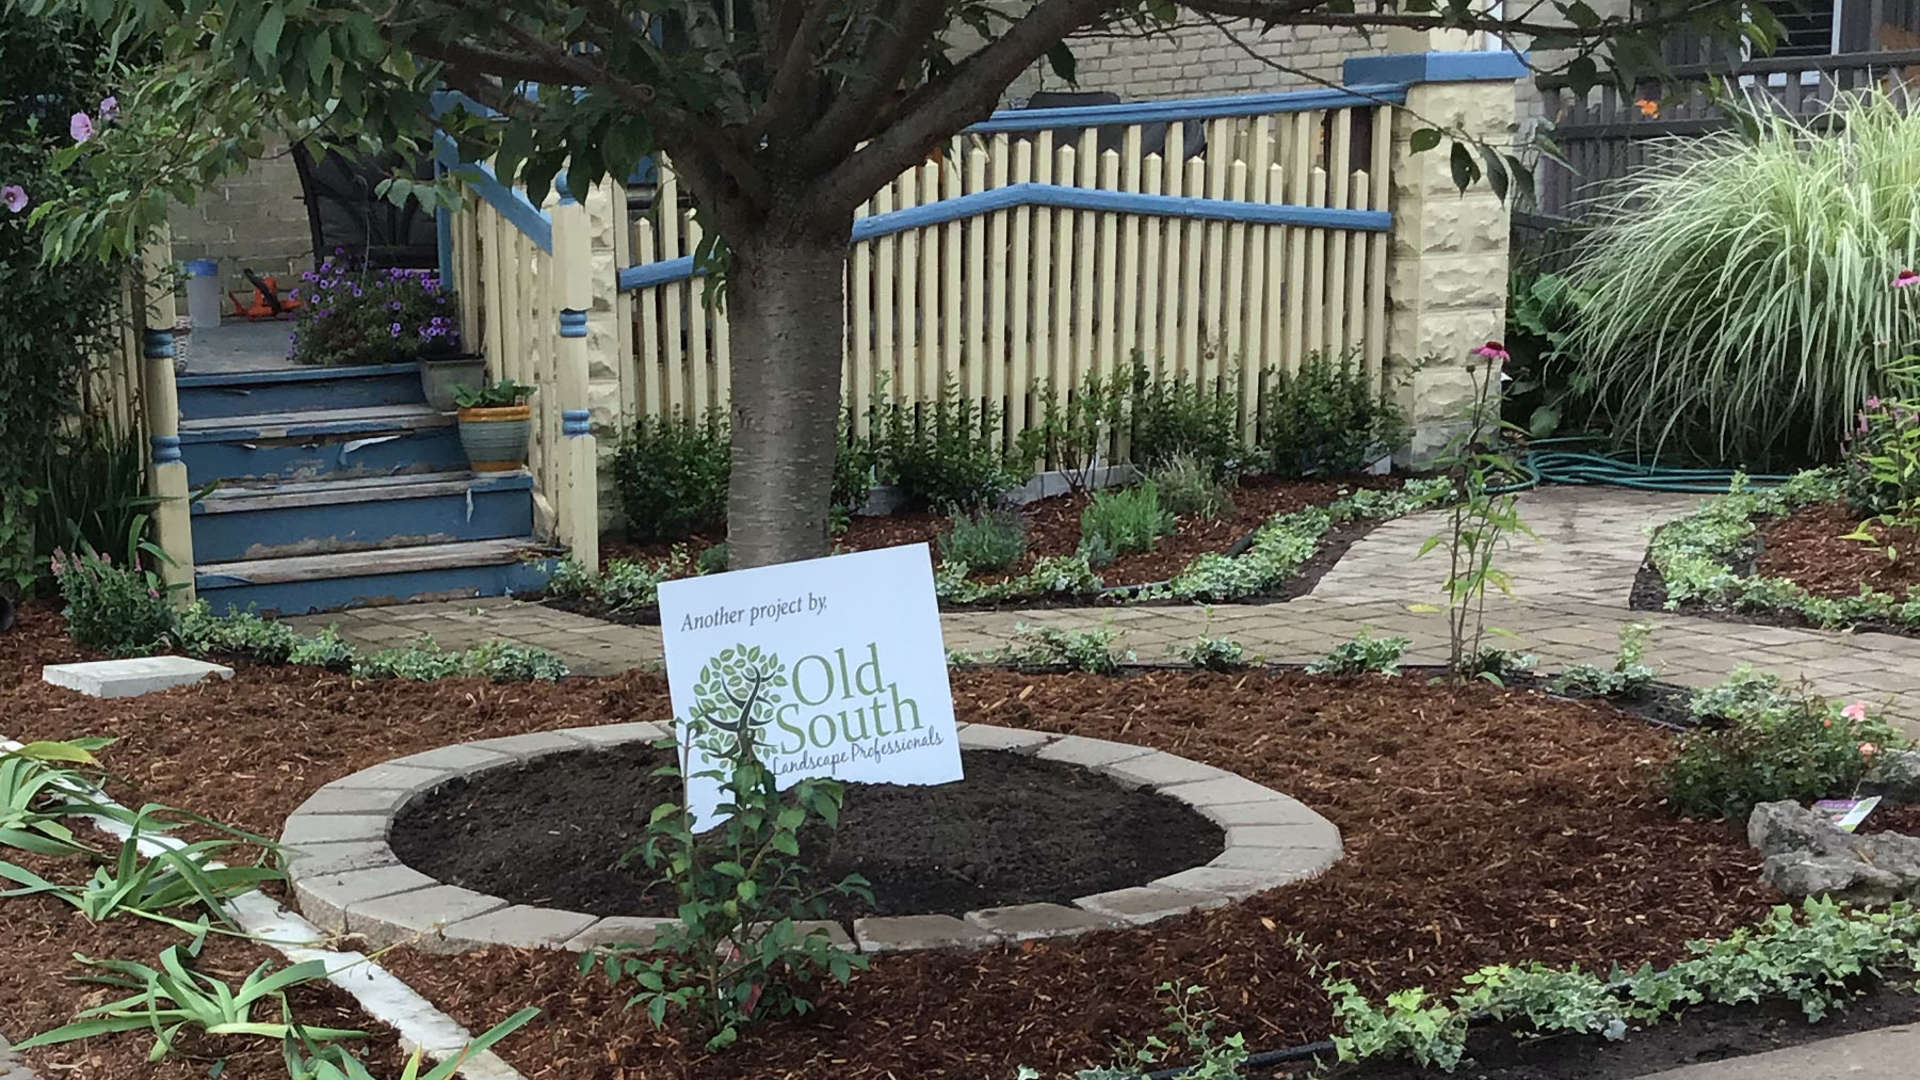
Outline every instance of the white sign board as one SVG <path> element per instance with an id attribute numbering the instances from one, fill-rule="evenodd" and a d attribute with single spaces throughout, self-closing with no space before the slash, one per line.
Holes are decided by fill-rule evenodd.
<path id="1" fill-rule="evenodd" d="M 784 788 L 803 778 L 829 776 L 845 781 L 929 785 L 962 779 L 960 754 L 928 547 L 916 544 L 664 582 L 658 592 L 666 665 L 687 785 L 687 801 L 700 829 L 714 823 L 722 788 L 716 779 L 693 774 L 724 768 L 688 739 L 688 720 L 696 716 L 735 727 L 751 724 L 759 754 Z"/>

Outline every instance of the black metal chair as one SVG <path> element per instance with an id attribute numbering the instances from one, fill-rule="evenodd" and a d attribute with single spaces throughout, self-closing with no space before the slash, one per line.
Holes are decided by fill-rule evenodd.
<path id="1" fill-rule="evenodd" d="M 426 160 L 408 162 L 396 153 L 369 158 L 350 151 L 309 141 L 294 145 L 292 154 L 306 204 L 316 261 L 340 252 L 356 263 L 376 268 L 434 269 L 438 266 L 439 248 L 436 217 L 414 198 L 399 207 L 377 192 L 381 182 L 403 169 L 416 180 L 432 180 L 433 164 Z"/>
<path id="2" fill-rule="evenodd" d="M 1023 107 L 1029 109 L 1041 109 L 1115 105 L 1122 104 L 1122 98 L 1111 92 L 1081 92 L 1041 91 L 1032 95 Z M 1188 122 L 1183 125 L 1183 155 L 1189 159 L 1203 155 L 1206 148 L 1206 125 L 1202 122 Z M 1167 122 L 1155 122 L 1142 125 L 1142 154 L 1163 154 L 1169 126 Z M 1103 125 L 1098 128 L 1098 145 L 1100 152 L 1121 150 L 1126 125 Z M 1077 148 L 1083 129 L 1075 128 L 1054 129 L 1054 146 L 1072 145 Z"/>

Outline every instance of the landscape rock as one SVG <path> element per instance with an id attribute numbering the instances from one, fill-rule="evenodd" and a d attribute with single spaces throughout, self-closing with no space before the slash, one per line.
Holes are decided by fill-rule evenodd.
<path id="1" fill-rule="evenodd" d="M 1862 794 L 1879 795 L 1893 801 L 1904 802 L 1920 801 L 1920 750 L 1893 750 L 1883 752 L 1876 757 L 1861 785 Z"/>
<path id="2" fill-rule="evenodd" d="M 1857 835 L 1844 831 L 1794 801 L 1757 804 L 1748 821 L 1749 842 L 1765 856 L 1761 879 L 1793 898 L 1822 895 L 1859 904 L 1877 905 L 1905 899 L 1920 899 L 1920 838 L 1888 833 Z"/>

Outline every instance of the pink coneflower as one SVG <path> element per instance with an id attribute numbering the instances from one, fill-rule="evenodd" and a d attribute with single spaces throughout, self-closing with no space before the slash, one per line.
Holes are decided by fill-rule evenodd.
<path id="1" fill-rule="evenodd" d="M 1906 288 L 1920 283 L 1920 273 L 1912 269 L 1902 269 L 1895 277 L 1892 282 L 1893 288 Z"/>
<path id="2" fill-rule="evenodd" d="M 22 186 L 14 184 L 0 186 L 0 204 L 4 205 L 10 213 L 18 214 L 26 208 L 29 202 L 28 195 Z"/>
<path id="3" fill-rule="evenodd" d="M 1510 355 L 1499 341 L 1489 341 L 1470 350 L 1471 354 L 1504 365 L 1510 359 Z"/>
<path id="4" fill-rule="evenodd" d="M 94 133 L 94 125 L 92 119 L 84 112 L 75 112 L 70 119 L 70 134 L 75 143 L 84 143 L 90 140 Z"/>

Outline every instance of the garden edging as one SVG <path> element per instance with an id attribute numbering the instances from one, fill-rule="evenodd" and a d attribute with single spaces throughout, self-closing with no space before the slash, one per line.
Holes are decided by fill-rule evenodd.
<path id="1" fill-rule="evenodd" d="M 495 945 L 580 951 L 613 943 L 645 944 L 665 918 L 607 917 L 520 904 L 440 882 L 401 863 L 387 841 L 394 819 L 412 800 L 454 779 L 552 754 L 658 740 L 666 733 L 658 724 L 640 722 L 534 733 L 459 744 L 402 757 L 341 778 L 319 789 L 288 817 L 281 838 L 288 877 L 301 914 L 329 932 L 358 934 L 376 949 L 404 942 L 426 951 L 459 952 Z M 1090 769 L 1128 788 L 1147 788 L 1183 802 L 1226 830 L 1225 849 L 1209 862 L 1136 886 L 1077 898 L 1070 905 L 1039 903 L 970 911 L 964 915 L 903 915 L 855 919 L 851 937 L 837 924 L 823 924 L 838 946 L 869 953 L 945 947 L 973 948 L 1137 926 L 1202 908 L 1219 906 L 1322 873 L 1342 856 L 1341 833 L 1331 822 L 1296 800 L 1233 773 L 1149 748 L 1107 740 L 963 723 L 958 736 L 962 750 L 1008 750 Z"/>

